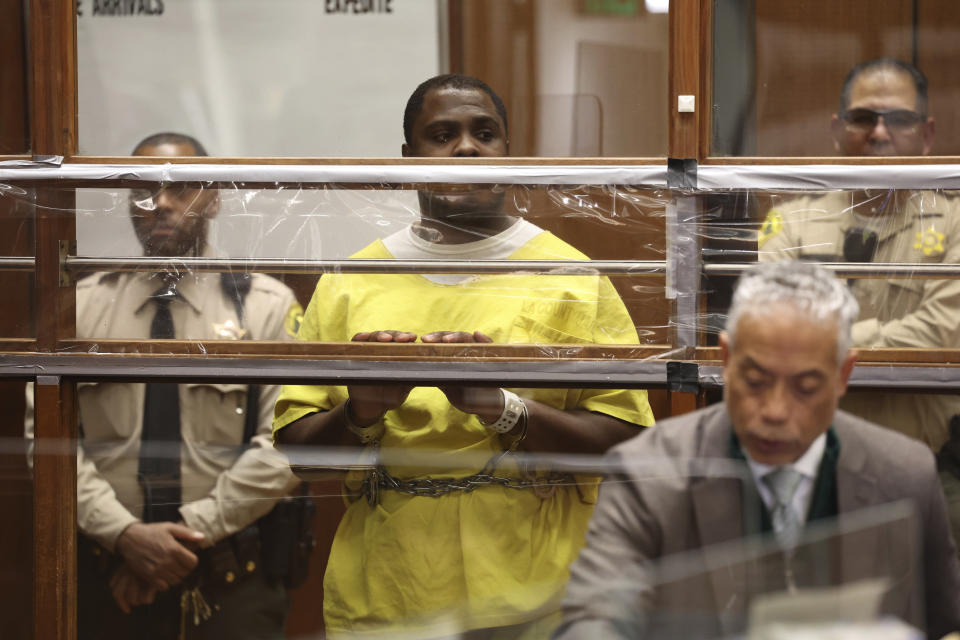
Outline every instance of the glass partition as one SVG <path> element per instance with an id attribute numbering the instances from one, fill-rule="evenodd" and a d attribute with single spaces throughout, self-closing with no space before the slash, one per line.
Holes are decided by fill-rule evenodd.
<path id="1" fill-rule="evenodd" d="M 269 422 L 275 389 L 215 383 L 181 385 L 181 444 L 146 435 L 154 419 L 138 415 L 137 388 L 149 399 L 154 392 L 128 380 L 79 383 L 79 418 L 84 426 L 78 461 L 78 624 L 120 634 L 150 621 L 152 628 L 178 630 L 186 614 L 187 629 L 230 632 L 255 622 L 288 638 L 310 638 L 343 630 L 409 637 L 434 637 L 488 622 L 483 606 L 494 606 L 514 624 L 548 635 L 559 627 L 569 633 L 584 619 L 610 628 L 605 637 L 677 637 L 716 637 L 717 628 L 736 634 L 775 624 L 777 633 L 824 633 L 897 633 L 908 639 L 941 620 L 942 594 L 930 596 L 932 557 L 951 562 L 927 518 L 936 503 L 891 502 L 831 515 L 825 503 L 785 554 L 784 542 L 774 531 L 746 461 L 724 460 L 731 437 L 726 432 L 704 444 L 705 459 L 641 448 L 636 439 L 613 455 L 532 452 L 533 444 L 510 448 L 510 438 L 494 435 L 489 439 L 503 450 L 395 441 L 386 436 L 376 446 L 270 445 Z M 137 561 L 139 535 L 161 524 L 172 508 L 185 564 L 180 576 L 162 578 L 168 589 L 156 588 L 157 574 Z M 29 476 L 23 439 L 12 433 L 3 457 L 9 485 L 3 499 L 18 513 L 29 513 Z M 260 426 L 247 443 L 245 427 L 230 414 L 248 411 L 254 393 L 260 393 Z M 37 455 L 68 456 L 69 447 L 47 440 Z M 394 593 L 391 606 L 365 604 L 364 593 Z M 5 534 L 29 545 L 29 517 Z M 8 580 L 25 560 L 22 553 L 5 564 Z M 499 584 L 494 594 L 484 592 L 476 572 Z M 857 443 L 844 424 L 839 436 L 849 449 Z M 437 590 L 431 584 L 457 574 L 462 578 Z M 363 605 L 371 610 L 360 624 L 351 619 Z M 163 469 L 179 468 L 181 476 L 162 479 Z M 681 424 L 662 424 L 667 434 L 681 433 Z M 532 545 L 522 560 L 515 547 Z M 499 597 L 510 594 L 508 613 Z M 497 558 L 506 546 L 509 563 Z M 528 402 L 538 396 L 518 390 Z"/>
<path id="2" fill-rule="evenodd" d="M 666 12 L 649 11 L 640 3 L 597 3 L 587 6 L 577 0 L 397 0 L 312 2 L 301 0 L 266 6 L 256 2 L 157 0 L 134 5 L 107 2 L 81 3 L 77 18 L 79 111 L 79 152 L 84 155 L 130 155 L 139 141 L 154 132 L 173 131 L 194 135 L 212 156 L 398 157 L 404 140 L 403 117 L 406 101 L 420 82 L 441 73 L 462 73 L 484 79 L 502 100 L 508 114 L 512 156 L 560 156 L 654 157 L 666 155 L 668 22 Z"/>
<path id="3" fill-rule="evenodd" d="M 9 311 L 0 315 L 0 339 L 30 338 L 35 335 L 34 292 L 34 272 L 36 191 L 32 188 L 0 181 L 0 263 L 5 263 L 0 271 L 0 288 L 4 293 Z"/>
<path id="4" fill-rule="evenodd" d="M 496 606 L 500 617 L 492 627 L 526 627 L 546 636 L 565 623 L 573 630 L 582 618 L 611 627 L 606 637 L 715 637 L 717 628 L 736 634 L 768 625 L 799 627 L 794 633 L 893 631 L 908 639 L 950 615 L 931 614 L 944 600 L 930 596 L 932 557 L 950 562 L 940 539 L 921 520 L 932 506 L 898 501 L 831 515 L 825 503 L 788 550 L 772 526 L 746 461 L 724 460 L 730 435 L 706 442 L 707 459 L 639 449 L 639 440 L 611 456 L 503 450 L 418 446 L 384 437 L 379 448 L 311 445 L 270 447 L 267 431 L 255 435 L 248 446 L 227 435 L 219 421 L 193 424 L 188 417 L 201 405 L 184 405 L 183 440 L 192 444 L 176 448 L 161 441 L 139 442 L 139 450 L 124 450 L 131 434 L 96 432 L 111 425 L 97 407 L 124 408 L 124 389 L 140 385 L 120 382 L 79 386 L 80 416 L 89 429 L 81 442 L 78 482 L 80 623 L 114 631 L 133 628 L 147 614 L 156 628 L 178 629 L 186 610 L 188 629 L 231 631 L 252 612 L 266 630 L 283 618 L 286 638 L 308 638 L 324 631 L 432 638 L 491 623 L 483 607 Z M 180 542 L 198 564 L 166 592 L 150 587 L 151 574 L 136 565 L 137 527 L 157 526 L 165 508 L 175 508 L 188 532 L 202 532 L 206 539 Z M 175 496 L 143 471 L 149 460 L 183 469 Z M 211 412 L 230 413 L 223 385 L 210 385 L 204 400 Z M 388 606 L 363 599 L 367 593 L 394 594 Z M 113 613 L 91 621 L 91 611 L 103 611 L 103 598 Z M 847 448 L 857 441 L 843 428 L 839 431 Z M 200 394 L 204 385 L 193 385 L 188 394 Z M 521 561 L 516 546 L 529 546 Z M 110 515 L 99 512 L 109 498 Z M 495 594 L 483 589 L 498 580 Z M 500 597 L 510 595 L 508 612 Z M 114 493 L 98 491 L 107 482 Z M 256 487 L 241 481 L 256 477 Z"/>
<path id="5" fill-rule="evenodd" d="M 169 285 L 174 319 L 186 309 L 208 309 L 215 317 L 194 324 L 189 313 L 181 318 L 191 326 L 175 332 L 177 338 L 195 340 L 237 339 L 280 340 L 295 332 L 303 312 L 313 297 L 317 312 L 375 282 L 382 290 L 375 305 L 399 306 L 395 328 L 370 319 L 337 333 L 323 332 L 300 338 L 326 342 L 349 341 L 355 332 L 387 328 L 401 329 L 410 313 L 437 314 L 449 295 L 485 301 L 476 317 L 441 320 L 431 330 L 482 331 L 496 343 L 664 345 L 670 341 L 670 301 L 667 296 L 665 231 L 671 194 L 659 189 L 609 186 L 511 185 L 437 185 L 421 190 L 380 188 L 360 190 L 298 183 L 277 188 L 212 187 L 198 183 L 172 183 L 133 189 L 82 189 L 77 192 L 78 255 L 86 259 L 148 256 L 170 260 L 166 268 L 144 273 L 97 273 L 78 284 L 78 338 L 147 338 L 152 309 L 140 311 L 151 295 Z M 251 260 L 278 267 L 286 284 L 266 275 L 202 273 L 177 259 L 193 257 L 230 258 L 236 263 L 221 270 L 249 271 L 242 262 Z M 287 315 L 286 329 L 269 319 L 271 330 L 242 327 L 234 308 L 239 290 L 249 322 L 272 310 L 281 321 Z M 350 257 L 377 261 L 381 275 L 350 275 Z M 606 272 L 587 266 L 581 274 L 573 261 L 602 260 Z M 132 325 L 116 317 L 122 303 L 140 320 Z M 553 299 L 566 301 L 562 320 L 551 320 Z M 299 275 L 282 274 L 292 261 L 306 263 Z M 501 260 L 522 261 L 489 268 L 482 263 Z M 503 323 L 482 317 L 495 311 L 503 315 Z M 420 306 L 433 296 L 438 307 Z M 528 318 L 529 325 L 514 321 L 515 316 Z M 120 303 L 129 293 L 135 300 Z M 135 258 L 124 269 L 137 267 Z"/>
<path id="6" fill-rule="evenodd" d="M 1 371 L 76 380 L 80 452 L 77 462 L 81 626 L 91 598 L 139 613 L 109 621 L 129 625 L 148 610 L 158 625 L 195 624 L 217 630 L 242 619 L 232 595 L 249 588 L 265 611 L 282 611 L 290 597 L 286 637 L 308 637 L 321 631 L 428 637 L 506 625 L 545 637 L 562 624 L 567 576 L 607 495 L 643 493 L 659 483 L 671 497 L 679 485 L 738 484 L 735 494 L 759 509 L 749 464 L 716 471 L 675 452 L 601 457 L 607 449 L 657 423 L 643 442 L 684 433 L 677 397 L 702 391 L 703 416 L 727 416 L 731 383 L 723 349 L 712 349 L 725 326 L 736 276 L 754 263 L 793 258 L 827 264 L 860 304 L 852 335 L 861 358 L 839 407 L 875 423 L 866 439 L 915 458 L 928 481 L 913 499 L 943 489 L 947 505 L 936 526 L 889 506 L 860 522 L 851 508 L 810 528 L 791 562 L 776 544 L 750 529 L 713 542 L 731 543 L 716 555 L 705 541 L 686 548 L 663 546 L 648 569 L 656 591 L 694 593 L 720 574 L 746 571 L 735 612 L 724 621 L 735 634 L 763 621 L 873 625 L 878 611 L 900 620 L 886 623 L 908 633 L 932 624 L 916 612 L 935 606 L 909 581 L 929 578 L 913 554 L 919 535 L 946 530 L 958 507 L 959 386 L 952 371 L 955 206 L 952 176 L 942 168 L 811 168 L 701 169 L 699 189 L 666 189 L 662 167 L 359 166 L 355 167 L 131 165 L 119 179 L 111 166 L 35 170 L 70 183 L 35 186 L 46 215 L 75 216 L 78 246 L 62 263 L 76 281 L 77 335 L 63 337 L 55 354 L 4 354 Z M 144 526 L 178 521 L 188 564 L 168 591 L 137 560 Z M 717 620 L 692 599 L 685 608 L 656 600 L 647 618 L 617 622 L 699 632 Z M 777 593 L 795 588 L 818 607 L 822 597 L 858 603 L 858 619 L 785 605 Z M 849 413 L 835 418 L 843 452 L 858 450 Z M 872 559 L 846 571 L 859 556 L 838 552 L 852 544 Z M 729 428 L 713 444 L 728 453 Z M 628 566 L 620 547 L 602 545 Z"/>
<path id="7" fill-rule="evenodd" d="M 711 283 L 719 283 L 707 295 L 720 295 L 722 286 L 712 266 L 728 261 L 741 262 L 790 260 L 843 263 L 851 289 L 860 304 L 860 318 L 852 333 L 856 347 L 881 347 L 956 348 L 960 341 L 951 313 L 946 311 L 954 301 L 955 276 L 950 266 L 960 261 L 960 249 L 954 249 L 959 211 L 957 193 L 950 190 L 850 189 L 842 190 L 759 190 L 707 193 L 703 199 L 704 266 Z"/>
<path id="8" fill-rule="evenodd" d="M 217 0 L 79 1 L 68 7 L 33 0 L 33 19 L 61 36 L 31 50 L 35 86 L 65 97 L 59 110 L 36 108 L 32 135 L 68 157 L 19 169 L 0 165 L 0 278 L 8 301 L 0 326 L 7 347 L 0 355 L 7 527 L 0 580 L 13 590 L 0 611 L 1 627 L 24 638 L 48 615 L 69 636 L 75 609 L 81 634 L 98 625 L 107 637 L 142 637 L 144 628 L 173 637 L 375 637 L 428 638 L 665 637 L 940 636 L 959 627 L 957 540 L 960 529 L 960 386 L 956 374 L 955 169 L 933 166 L 747 167 L 705 163 L 681 176 L 639 158 L 713 156 L 954 155 L 958 13 L 948 0 L 796 4 L 748 0 L 713 3 L 618 0 L 295 0 L 271 4 Z M 730 369 L 724 331 L 737 276 L 753 264 L 787 258 L 823 262 L 854 294 L 860 306 L 853 337 L 860 358 L 833 418 L 798 495 L 782 498 L 739 439 L 731 394 L 736 383 L 764 387 Z M 419 81 L 447 71 L 482 78 L 504 102 L 486 95 L 475 147 L 499 124 L 498 148 L 434 153 L 405 145 L 404 105 Z M 223 157 L 394 157 L 623 157 L 622 166 L 557 162 L 349 165 L 221 165 Z M 170 131 L 193 135 L 187 144 L 213 164 L 78 165 L 68 156 L 128 156 L 149 135 Z M 672 112 L 668 86 L 711 83 L 710 125 Z M 10 154 L 25 151 L 26 117 L 13 110 L 2 121 Z M 881 56 L 908 62 L 925 73 L 930 88 L 901 63 L 884 62 L 841 89 L 851 67 Z M 794 415 L 808 415 L 812 393 L 794 384 Z M 29 93 L 4 73 L 14 109 Z M 9 36 L 4 65 L 25 68 Z M 803 337 L 785 330 L 766 344 L 795 344 Z M 712 28 L 712 55 L 691 51 Z M 75 290 L 76 333 L 65 314 Z M 30 265 L 38 237 L 43 269 Z M 866 83 L 881 77 L 893 97 Z M 42 440 L 28 449 L 34 419 Z"/>
<path id="9" fill-rule="evenodd" d="M 574 566 L 564 605 L 564 626 L 557 638 L 579 637 L 588 632 L 619 638 L 818 637 L 887 637 L 908 639 L 926 637 L 921 630 L 929 627 L 922 585 L 926 581 L 916 513 L 906 501 L 845 513 L 838 517 L 812 515 L 800 535 L 787 544 L 779 530 L 773 531 L 749 467 L 721 460 L 658 458 L 622 462 L 606 479 L 584 550 Z M 933 638 L 946 626 L 929 629 Z M 666 497 L 683 505 L 671 507 Z"/>
<path id="10" fill-rule="evenodd" d="M 724 329 L 734 285 L 730 263 L 765 262 L 790 259 L 828 263 L 845 279 L 860 309 L 852 325 L 852 346 L 859 350 L 862 363 L 852 372 L 851 387 L 838 403 L 843 410 L 924 443 L 938 456 L 941 485 L 946 495 L 954 532 L 960 532 L 960 423 L 960 402 L 949 357 L 929 356 L 929 350 L 956 350 L 960 343 L 954 308 L 960 301 L 957 274 L 958 200 L 954 190 L 875 189 L 829 190 L 757 190 L 708 193 L 702 200 L 702 241 L 704 260 L 704 293 L 698 327 L 708 344 Z M 896 362 L 930 362 L 928 372 L 912 383 L 906 370 L 875 362 L 873 350 L 895 350 L 895 355 L 879 358 Z M 926 348 L 928 355 L 909 353 Z"/>
<path id="11" fill-rule="evenodd" d="M 960 88 L 952 67 L 960 30 L 960 18 L 950 0 L 905 0 L 878 4 L 862 1 L 839 4 L 823 0 L 801 4 L 762 0 L 714 2 L 712 156 L 884 156 L 957 155 L 959 121 L 955 108 Z M 858 71 L 845 92 L 845 79 L 855 66 L 880 58 L 894 58 L 923 72 L 926 82 L 918 82 L 908 67 L 887 63 Z M 927 100 L 921 95 L 925 83 Z"/>

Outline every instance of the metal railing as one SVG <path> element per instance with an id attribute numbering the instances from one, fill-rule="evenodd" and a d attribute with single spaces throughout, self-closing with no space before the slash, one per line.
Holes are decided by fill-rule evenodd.
<path id="1" fill-rule="evenodd" d="M 293 260 L 281 258 L 195 258 L 101 257 L 67 256 L 64 264 L 71 273 L 102 271 L 135 272 L 170 271 L 201 272 L 252 272 L 278 274 L 312 274 L 335 273 L 358 274 L 393 273 L 402 274 L 497 274 L 501 273 L 563 275 L 612 275 L 653 276 L 667 274 L 668 261 L 644 260 L 482 260 Z M 915 278 L 960 279 L 960 264 L 898 263 L 858 263 L 824 262 L 819 264 L 842 278 Z M 751 266 L 751 262 L 703 264 L 702 271 L 707 276 L 735 277 Z M 34 271 L 35 258 L 19 256 L 15 257 L 0 257 L 0 271 Z"/>

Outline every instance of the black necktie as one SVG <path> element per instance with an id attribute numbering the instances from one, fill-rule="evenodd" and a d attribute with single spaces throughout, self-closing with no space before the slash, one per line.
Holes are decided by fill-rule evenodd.
<path id="1" fill-rule="evenodd" d="M 144 411 L 139 462 L 139 476 L 144 492 L 144 511 L 143 520 L 147 522 L 181 521 L 179 509 L 181 503 L 180 458 L 181 427 L 178 388 L 177 383 L 152 382 L 146 384 Z M 170 303 L 177 295 L 173 282 L 168 283 L 151 297 L 157 308 L 151 325 L 150 338 L 175 338 Z"/>

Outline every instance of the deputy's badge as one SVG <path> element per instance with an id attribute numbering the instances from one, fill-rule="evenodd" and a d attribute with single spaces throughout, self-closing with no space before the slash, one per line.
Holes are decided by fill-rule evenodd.
<path id="1" fill-rule="evenodd" d="M 783 228 L 783 215 L 776 209 L 772 209 L 768 214 L 758 233 L 758 248 L 761 248 L 769 238 L 781 232 Z"/>
<path id="2" fill-rule="evenodd" d="M 292 337 L 296 337 L 303 320 L 304 315 L 304 311 L 300 303 L 294 302 L 289 309 L 285 317 L 284 326 L 287 333 Z"/>
<path id="3" fill-rule="evenodd" d="M 216 323 L 213 325 L 214 333 L 217 339 L 228 340 L 241 340 L 245 338 L 247 334 L 246 330 L 239 326 L 232 320 L 228 320 L 223 323 Z"/>
<path id="4" fill-rule="evenodd" d="M 922 252 L 927 257 L 944 253 L 943 241 L 945 240 L 945 234 L 938 232 L 932 224 L 927 230 L 916 233 L 916 242 L 913 248 Z"/>

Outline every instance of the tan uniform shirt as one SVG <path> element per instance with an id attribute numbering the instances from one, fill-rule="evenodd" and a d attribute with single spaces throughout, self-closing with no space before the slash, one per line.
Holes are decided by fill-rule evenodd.
<path id="1" fill-rule="evenodd" d="M 937 191 L 899 192 L 884 205 L 885 193 L 865 204 L 855 204 L 852 192 L 835 192 L 792 200 L 771 210 L 761 230 L 758 244 L 760 260 L 796 258 L 843 262 L 844 235 L 848 229 L 860 227 L 871 228 L 878 234 L 874 262 L 927 263 L 960 263 L 960 200 Z M 960 280 L 908 278 L 864 278 L 852 280 L 851 289 L 860 304 L 860 315 L 852 330 L 854 347 L 882 347 L 955 348 L 960 346 Z M 949 418 L 960 413 L 960 396 L 916 394 L 850 392 L 840 405 L 851 412 L 919 439 L 938 451 L 947 438 Z M 869 207 L 880 211 L 873 219 L 855 215 Z"/>
<path id="2" fill-rule="evenodd" d="M 182 516 L 187 526 L 204 533 L 207 546 L 240 530 L 271 510 L 278 498 L 290 492 L 297 484 L 285 458 L 273 448 L 271 432 L 272 414 L 279 387 L 261 386 L 258 429 L 248 448 L 242 443 L 247 402 L 247 384 L 186 383 L 179 386 L 182 443 L 181 448 Z M 78 457 L 78 522 L 80 530 L 112 551 L 118 536 L 142 515 L 143 493 L 137 478 L 145 391 L 143 383 L 86 382 L 78 385 L 82 439 Z M 223 291 L 218 273 L 187 274 L 176 286 L 180 296 L 170 307 L 177 338 L 202 340 L 225 339 L 283 340 L 291 337 L 285 329 L 285 319 L 299 309 L 291 290 L 271 277 L 255 274 L 245 299 L 243 327 L 239 323 L 234 302 Z M 84 338 L 147 339 L 157 306 L 148 299 L 161 284 L 154 274 L 122 274 L 92 275 L 77 284 L 77 335 Z"/>

